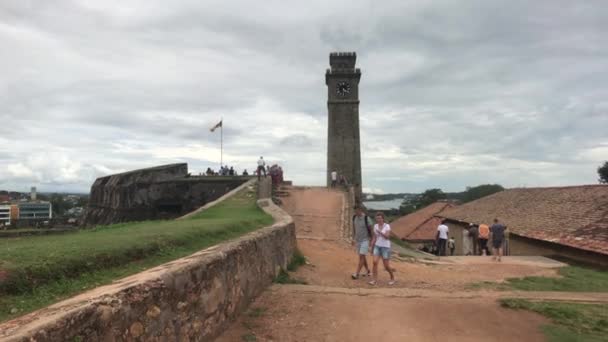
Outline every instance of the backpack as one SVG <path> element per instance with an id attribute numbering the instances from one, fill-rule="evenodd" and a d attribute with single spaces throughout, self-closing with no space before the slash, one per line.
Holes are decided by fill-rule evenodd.
<path id="1" fill-rule="evenodd" d="M 369 220 L 370 220 L 367 214 L 365 214 L 364 217 L 364 221 L 367 229 L 368 235 L 368 237 L 372 238 L 372 233 L 371 228 L 369 224 Z M 355 219 L 357 216 L 358 215 L 353 215 L 352 219 L 353 223 L 353 227 L 354 227 Z"/>

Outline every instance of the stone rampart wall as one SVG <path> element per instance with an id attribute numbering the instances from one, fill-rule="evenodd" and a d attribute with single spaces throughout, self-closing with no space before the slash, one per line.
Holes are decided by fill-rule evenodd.
<path id="1" fill-rule="evenodd" d="M 102 177 L 97 179 L 91 188 L 90 202 L 83 219 L 83 226 L 105 225 L 122 222 L 177 218 L 215 200 L 251 179 L 247 177 L 189 177 L 187 164 L 172 164 Z"/>
<path id="2" fill-rule="evenodd" d="M 275 224 L 232 241 L 216 246 L 124 279 L 108 286 L 104 286 L 25 316 L 0 325 L 0 341 L 88 341 L 209 341 L 222 332 L 230 321 L 272 282 L 280 268 L 285 268 L 291 258 L 296 247 L 295 227 L 291 217 L 269 200 L 259 200 L 258 204 L 275 218 Z"/>

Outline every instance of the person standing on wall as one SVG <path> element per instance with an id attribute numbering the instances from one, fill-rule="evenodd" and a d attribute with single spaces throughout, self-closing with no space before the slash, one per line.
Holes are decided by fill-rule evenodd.
<path id="1" fill-rule="evenodd" d="M 494 218 L 494 224 L 490 228 L 491 237 L 493 252 L 493 260 L 501 261 L 501 259 L 503 252 L 503 244 L 505 235 L 504 233 L 507 228 L 504 225 L 500 224 L 497 218 Z"/>
<path id="2" fill-rule="evenodd" d="M 437 247 L 438 247 L 437 254 L 439 256 L 445 256 L 446 254 L 446 246 L 448 238 L 449 233 L 449 229 L 447 225 L 445 225 L 445 219 L 443 219 L 437 229 L 436 239 Z"/>
<path id="3" fill-rule="evenodd" d="M 365 268 L 365 272 L 362 276 L 369 276 L 371 273 L 367 261 L 366 256 L 369 252 L 370 243 L 372 238 L 372 232 L 371 230 L 373 223 L 370 217 L 366 214 L 362 205 L 358 204 L 355 208 L 356 213 L 353 217 L 353 245 L 358 256 L 358 265 L 355 273 L 351 275 L 352 279 L 359 279 L 361 268 Z"/>
<path id="4" fill-rule="evenodd" d="M 378 264 L 380 259 L 382 259 L 385 270 L 389 273 L 390 277 L 389 285 L 394 285 L 395 283 L 394 273 L 389 263 L 391 251 L 390 233 L 391 229 L 389 224 L 384 222 L 386 218 L 382 212 L 377 212 L 375 216 L 376 223 L 373 229 L 374 235 L 372 240 L 373 258 L 373 271 L 372 275 L 373 279 L 368 284 L 373 286 L 376 285 L 378 276 Z"/>
<path id="5" fill-rule="evenodd" d="M 331 178 L 331 188 L 335 188 L 337 184 L 338 174 L 336 170 L 332 170 L 330 174 Z"/>
<path id="6" fill-rule="evenodd" d="M 267 175 L 266 173 L 265 162 L 262 155 L 260 158 L 257 163 L 258 167 L 257 168 L 257 172 L 258 180 L 260 179 L 262 171 L 264 173 L 264 177 L 268 176 Z"/>
<path id="7" fill-rule="evenodd" d="M 489 225 L 485 224 L 480 224 L 479 226 L 478 233 L 478 237 L 480 248 L 480 252 L 482 256 L 489 255 L 488 245 L 487 247 L 487 245 L 490 233 Z"/>

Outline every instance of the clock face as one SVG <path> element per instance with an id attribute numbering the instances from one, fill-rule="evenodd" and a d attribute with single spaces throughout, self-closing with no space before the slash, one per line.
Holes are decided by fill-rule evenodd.
<path id="1" fill-rule="evenodd" d="M 337 95 L 341 96 L 345 96 L 350 93 L 351 89 L 350 83 L 342 81 L 340 82 L 338 82 L 336 86 L 336 91 Z"/>

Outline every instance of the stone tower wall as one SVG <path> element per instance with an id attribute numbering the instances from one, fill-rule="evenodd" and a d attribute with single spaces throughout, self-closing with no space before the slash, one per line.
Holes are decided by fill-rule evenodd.
<path id="1" fill-rule="evenodd" d="M 328 88 L 328 137 L 327 168 L 326 177 L 328 187 L 331 183 L 331 172 L 335 170 L 339 174 L 344 175 L 349 183 L 354 186 L 356 200 L 361 201 L 362 184 L 359 117 L 359 94 L 358 87 L 361 75 L 360 69 L 355 68 L 356 56 L 355 52 L 330 53 L 330 68 L 326 73 L 326 84 Z M 347 82 L 351 87 L 349 95 L 341 96 L 336 93 L 336 87 L 339 82 Z"/>

